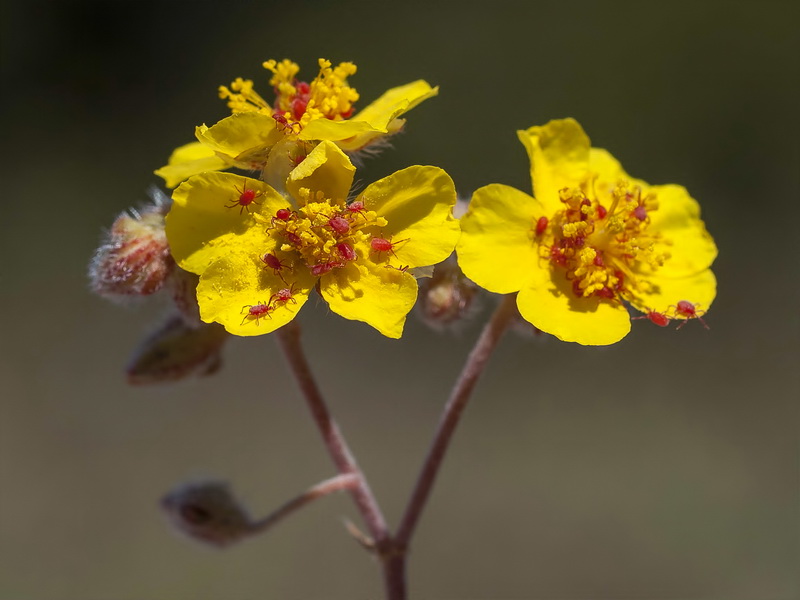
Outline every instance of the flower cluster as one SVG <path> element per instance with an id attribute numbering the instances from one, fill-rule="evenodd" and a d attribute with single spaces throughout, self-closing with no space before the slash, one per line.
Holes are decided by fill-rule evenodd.
<path id="1" fill-rule="evenodd" d="M 99 291 L 144 295 L 157 291 L 169 275 L 173 289 L 189 291 L 193 309 L 207 323 L 219 323 L 230 334 L 249 336 L 265 334 L 289 323 L 316 289 L 332 311 L 350 320 L 364 321 L 388 337 L 399 338 L 418 294 L 417 278 L 457 250 L 457 263 L 452 257 L 424 288 L 421 316 L 433 325 L 455 325 L 476 307 L 477 286 L 499 294 L 516 293 L 520 315 L 537 329 L 563 340 L 597 346 L 620 341 L 631 329 L 630 307 L 664 327 L 674 320 L 700 319 L 713 302 L 717 284 L 710 268 L 718 251 L 701 220 L 698 205 L 682 186 L 651 186 L 629 176 L 607 151 L 591 147 L 588 136 L 574 119 L 555 120 L 517 133 L 529 154 L 534 197 L 508 186 L 493 183 L 477 190 L 460 222 L 453 214 L 457 194 L 451 178 L 437 166 L 410 166 L 365 187 L 357 196 L 350 191 L 356 171 L 351 158 L 359 152 L 381 144 L 405 125 L 399 116 L 439 91 L 421 80 L 389 90 L 362 110 L 356 110 L 359 94 L 349 83 L 357 67 L 348 61 L 335 66 L 320 58 L 318 74 L 310 82 L 298 79 L 299 66 L 288 60 L 266 62 L 275 98 L 268 102 L 255 91 L 254 82 L 238 78 L 218 91 L 233 113 L 212 126 L 196 127 L 197 141 L 177 149 L 159 173 L 170 187 L 176 186 L 166 219 L 165 207 L 136 218 L 127 217 L 112 230 L 114 241 L 105 244 L 92 267 Z M 208 352 L 198 354 L 197 365 L 216 357 L 222 336 L 209 334 Z M 221 172 L 234 167 L 256 173 L 255 176 Z M 173 294 L 178 305 L 187 304 L 185 291 Z M 168 343 L 172 344 L 174 327 L 168 328 Z"/>

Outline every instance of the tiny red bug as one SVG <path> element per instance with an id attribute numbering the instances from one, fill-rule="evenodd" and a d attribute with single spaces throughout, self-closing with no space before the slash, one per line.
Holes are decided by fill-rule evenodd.
<path id="1" fill-rule="evenodd" d="M 393 248 L 398 244 L 408 241 L 408 238 L 394 242 L 389 239 L 374 237 L 371 240 L 370 244 L 372 252 L 379 254 L 386 252 L 397 258 Z"/>
<path id="2" fill-rule="evenodd" d="M 344 218 L 340 216 L 334 216 L 328 220 L 328 226 L 334 231 L 339 234 L 343 235 L 348 233 L 350 229 L 350 223 Z"/>
<path id="3" fill-rule="evenodd" d="M 257 325 L 259 324 L 260 318 L 267 317 L 271 318 L 270 312 L 275 309 L 269 305 L 269 303 L 260 302 L 255 305 L 245 305 L 242 310 L 248 309 L 247 313 L 244 317 L 240 325 L 243 325 L 247 319 L 255 319 Z"/>
<path id="4" fill-rule="evenodd" d="M 358 256 L 350 243 L 345 242 L 341 242 L 336 245 L 337 250 L 340 255 L 344 260 L 349 261 L 357 260 Z"/>
<path id="5" fill-rule="evenodd" d="M 342 267 L 345 263 L 338 261 L 328 261 L 330 262 L 320 263 L 312 266 L 311 271 L 312 275 L 316 276 L 320 276 L 325 274 L 336 268 Z"/>
<path id="6" fill-rule="evenodd" d="M 242 190 L 238 186 L 234 186 L 235 190 L 239 194 L 239 198 L 231 202 L 226 208 L 234 208 L 238 205 L 240 208 L 240 215 L 244 209 L 247 209 L 249 213 L 249 205 L 253 203 L 258 198 L 262 196 L 264 192 L 256 192 L 256 189 L 247 189 L 247 181 L 245 178 Z"/>
<path id="7" fill-rule="evenodd" d="M 283 269 L 287 269 L 292 270 L 290 265 L 286 264 L 275 255 L 270 253 L 267 253 L 260 257 L 262 261 L 266 265 L 270 268 L 286 283 L 284 276 L 281 272 Z"/>
<path id="8" fill-rule="evenodd" d="M 347 205 L 347 211 L 353 214 L 359 214 L 366 219 L 364 212 L 366 210 L 365 206 L 363 202 L 358 200 L 354 201 Z"/>
<path id="9" fill-rule="evenodd" d="M 687 324 L 689 320 L 696 319 L 701 322 L 705 329 L 709 330 L 710 328 L 702 318 L 706 311 L 698 309 L 696 305 L 686 300 L 681 300 L 674 306 L 668 308 L 674 308 L 675 314 L 684 318 L 683 322 L 678 325 L 677 329 L 679 330 Z"/>
<path id="10" fill-rule="evenodd" d="M 281 289 L 276 293 L 271 296 L 269 300 L 268 305 L 272 305 L 273 302 L 277 303 L 278 302 L 285 304 L 290 301 L 294 304 L 298 302 L 294 299 L 294 295 L 296 282 L 293 282 L 289 288 L 285 288 Z M 276 307 L 272 307 L 273 311 Z"/>
<path id="11" fill-rule="evenodd" d="M 547 217 L 543 216 L 538 219 L 536 223 L 535 232 L 537 236 L 541 236 L 547 229 L 548 221 Z"/>
<path id="12" fill-rule="evenodd" d="M 641 316 L 633 317 L 632 320 L 648 319 L 649 320 L 656 325 L 660 327 L 667 327 L 672 320 L 664 314 L 653 310 L 649 310 L 646 314 Z"/>

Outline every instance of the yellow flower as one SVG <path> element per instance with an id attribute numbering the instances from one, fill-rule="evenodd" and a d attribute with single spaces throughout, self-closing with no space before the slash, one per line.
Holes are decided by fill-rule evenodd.
<path id="1" fill-rule="evenodd" d="M 423 101 L 437 94 L 438 89 L 421 80 L 391 89 L 359 112 L 355 112 L 354 104 L 359 98 L 357 91 L 348 85 L 347 78 L 356 73 L 356 65 L 347 61 L 333 68 L 329 60 L 319 59 L 320 73 L 309 83 L 297 80 L 298 65 L 288 60 L 266 62 L 262 65 L 273 73 L 270 83 L 277 95 L 272 107 L 256 92 L 252 81 L 238 78 L 228 86 L 220 86 L 220 97 L 226 99 L 233 114 L 210 127 L 203 125 L 196 128 L 197 141 L 180 147 L 173 152 L 166 165 L 155 172 L 172 188 L 193 174 L 236 167 L 259 171 L 276 158 L 281 164 L 273 184 L 280 185 L 289 168 L 304 158 L 317 142 L 325 140 L 332 141 L 349 154 L 380 143 L 403 127 L 405 120 L 398 117 Z"/>
<path id="2" fill-rule="evenodd" d="M 459 263 L 467 276 L 489 291 L 500 293 L 519 292 L 516 302 L 523 317 L 538 328 L 563 340 L 588 345 L 603 345 L 617 342 L 630 331 L 630 318 L 624 302 L 645 313 L 655 324 L 666 325 L 670 319 L 693 318 L 691 306 L 701 313 L 709 308 L 716 294 L 716 282 L 710 267 L 718 252 L 700 217 L 700 208 L 683 187 L 675 185 L 652 186 L 628 176 L 606 150 L 591 147 L 589 139 L 575 119 L 563 119 L 517 133 L 529 154 L 535 198 L 508 186 L 493 184 L 477 190 L 462 221 L 462 236 L 457 249 Z"/>
<path id="3" fill-rule="evenodd" d="M 227 173 L 209 173 L 193 176 L 174 191 L 172 207 L 165 224 L 172 255 L 183 269 L 201 275 L 197 293 L 202 320 L 219 322 L 232 334 L 248 336 L 268 333 L 289 322 L 306 301 L 315 284 L 333 311 L 348 319 L 364 321 L 388 337 L 400 338 L 406 317 L 417 297 L 417 282 L 409 270 L 442 262 L 453 250 L 461 230 L 451 211 L 457 198 L 452 180 L 441 168 L 412 165 L 370 185 L 351 202 L 346 202 L 355 171 L 348 157 L 332 142 L 322 141 L 290 175 L 285 185 L 294 203 L 262 181 Z"/>

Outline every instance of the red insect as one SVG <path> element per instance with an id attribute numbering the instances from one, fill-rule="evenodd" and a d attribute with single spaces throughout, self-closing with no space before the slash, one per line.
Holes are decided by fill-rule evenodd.
<path id="1" fill-rule="evenodd" d="M 548 221 L 547 217 L 543 216 L 537 220 L 535 230 L 536 236 L 540 236 L 547 230 Z"/>
<path id="2" fill-rule="evenodd" d="M 240 326 L 244 324 L 247 319 L 255 319 L 257 326 L 259 323 L 261 318 L 266 317 L 264 316 L 271 318 L 270 312 L 275 309 L 269 305 L 269 303 L 260 302 L 255 305 L 245 305 L 242 309 L 242 313 L 246 308 L 248 310 L 243 319 Z"/>
<path id="3" fill-rule="evenodd" d="M 344 260 L 349 261 L 357 260 L 358 256 L 350 243 L 345 242 L 341 242 L 336 245 L 337 250 L 339 254 Z"/>
<path id="4" fill-rule="evenodd" d="M 260 257 L 262 261 L 266 265 L 270 268 L 286 283 L 284 276 L 281 272 L 285 269 L 292 270 L 290 265 L 286 264 L 275 255 L 270 253 L 268 253 Z"/>
<path id="5" fill-rule="evenodd" d="M 386 252 L 397 258 L 393 248 L 398 244 L 408 241 L 409 238 L 393 242 L 389 239 L 374 237 L 371 240 L 370 244 L 372 252 L 379 254 Z"/>
<path id="6" fill-rule="evenodd" d="M 296 121 L 288 121 L 284 115 L 278 112 L 277 112 L 272 115 L 272 117 L 276 122 L 276 126 L 280 126 L 284 133 L 288 128 L 291 133 L 298 133 L 295 131 L 295 127 L 300 128 L 300 123 Z"/>
<path id="7" fill-rule="evenodd" d="M 706 311 L 698 309 L 696 305 L 686 300 L 680 300 L 677 304 L 668 308 L 672 308 L 677 316 L 683 317 L 685 319 L 676 329 L 680 329 L 686 325 L 690 319 L 695 319 L 699 320 L 705 329 L 709 330 L 710 328 L 702 318 Z"/>
<path id="8" fill-rule="evenodd" d="M 239 186 L 234 186 L 235 190 L 239 194 L 239 198 L 227 206 L 227 208 L 234 208 L 239 205 L 240 209 L 240 215 L 244 209 L 250 210 L 250 204 L 254 203 L 256 199 L 262 196 L 264 192 L 258 192 L 254 189 L 247 189 L 247 181 L 245 178 L 242 190 L 237 187 Z"/>
<path id="9" fill-rule="evenodd" d="M 607 209 L 603 206 L 599 204 L 598 203 L 596 210 L 598 219 L 602 220 L 603 219 L 607 216 Z"/>
<path id="10" fill-rule="evenodd" d="M 294 214 L 290 209 L 283 208 L 277 210 L 275 216 L 272 216 L 271 223 L 273 229 L 276 221 L 287 222 L 293 218 Z"/>
<path id="11" fill-rule="evenodd" d="M 359 214 L 366 219 L 364 212 L 366 210 L 365 206 L 363 202 L 358 200 L 354 201 L 347 205 L 347 211 L 353 214 Z"/>
<path id="12" fill-rule="evenodd" d="M 350 229 L 350 223 L 344 218 L 340 216 L 334 216 L 328 220 L 328 226 L 335 232 L 341 235 L 344 235 L 348 233 Z"/>
<path id="13" fill-rule="evenodd" d="M 276 293 L 271 296 L 269 300 L 268 305 L 272 305 L 273 302 L 285 304 L 290 301 L 294 304 L 298 303 L 293 297 L 294 295 L 296 282 L 293 282 L 289 288 L 285 288 L 281 289 Z M 276 307 L 276 306 L 271 308 L 273 311 Z"/>
<path id="14" fill-rule="evenodd" d="M 328 261 L 330 262 L 320 263 L 312 266 L 310 270 L 313 276 L 320 276 L 325 274 L 329 272 L 335 268 L 343 267 L 346 263 L 339 261 Z"/>
<path id="15" fill-rule="evenodd" d="M 650 310 L 644 315 L 632 318 L 632 320 L 648 319 L 649 320 L 656 325 L 660 327 L 667 327 L 672 320 L 664 314 L 653 310 Z"/>

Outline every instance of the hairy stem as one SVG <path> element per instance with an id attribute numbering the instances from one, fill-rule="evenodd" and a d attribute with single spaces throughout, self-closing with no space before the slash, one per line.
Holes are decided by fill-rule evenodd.
<path id="1" fill-rule="evenodd" d="M 394 540 L 395 546 L 403 551 L 407 548 L 430 494 L 451 438 L 473 390 L 498 342 L 507 328 L 515 312 L 515 295 L 507 295 L 503 299 L 482 332 L 468 358 L 445 406 L 432 442 Z M 395 568 L 404 568 L 403 564 Z"/>

